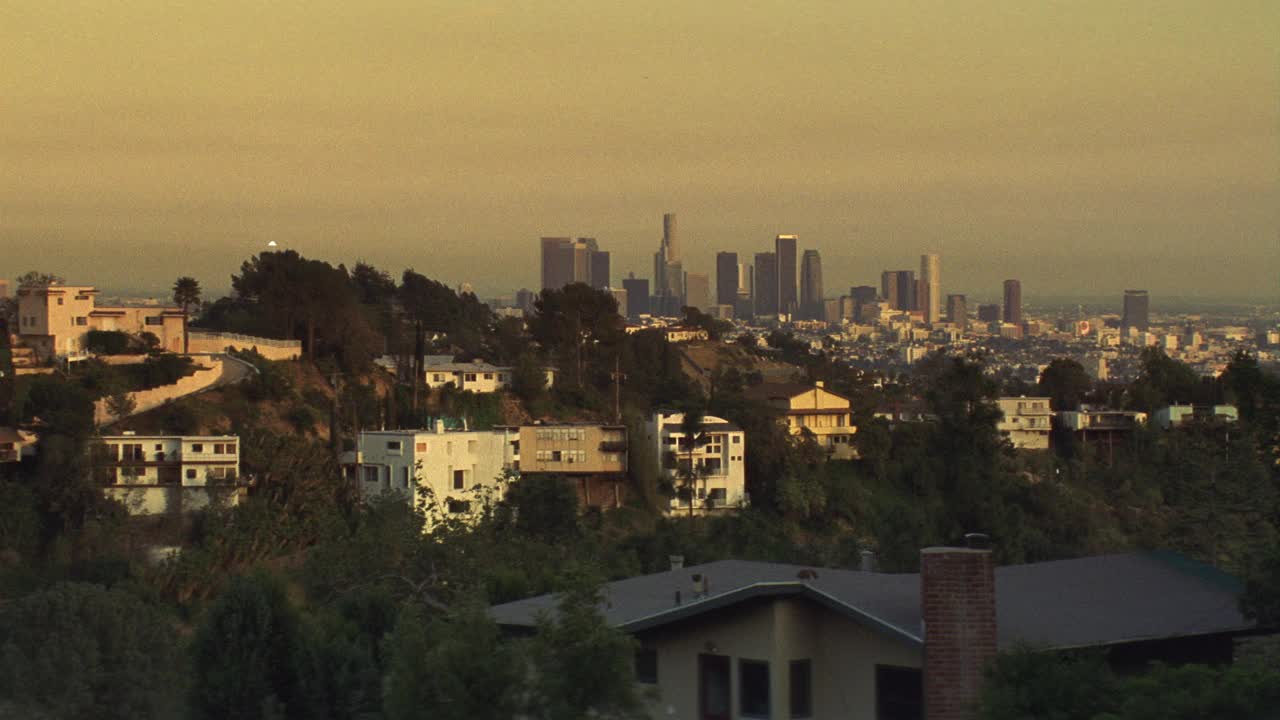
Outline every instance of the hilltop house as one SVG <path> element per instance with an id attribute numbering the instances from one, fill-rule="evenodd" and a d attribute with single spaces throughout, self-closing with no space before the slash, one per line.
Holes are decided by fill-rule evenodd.
<path id="1" fill-rule="evenodd" d="M 97 290 L 91 286 L 69 286 L 56 283 L 24 285 L 17 290 L 18 308 L 18 334 L 20 342 L 33 350 L 40 360 L 82 356 L 85 352 L 85 339 L 90 330 L 119 331 L 138 336 L 145 332 L 153 334 L 159 341 L 159 347 L 172 352 L 183 352 L 183 313 L 180 307 L 159 305 L 97 306 L 96 301 Z"/>
<path id="2" fill-rule="evenodd" d="M 649 443 L 657 456 L 658 464 L 667 480 L 680 490 L 683 481 L 681 477 L 692 475 L 694 488 L 691 496 L 673 497 L 670 502 L 670 512 L 691 512 L 701 514 L 711 511 L 735 509 L 746 505 L 748 500 L 745 489 L 745 434 L 741 429 L 724 419 L 714 416 L 704 416 L 699 432 L 690 438 L 683 430 L 684 417 L 683 413 L 663 413 L 659 412 L 645 425 Z"/>
<path id="3" fill-rule="evenodd" d="M 1117 669 L 1136 668 L 1149 661 L 1231 662 L 1235 638 L 1250 633 L 1254 626 L 1238 610 L 1239 582 L 1210 568 L 1171 554 L 1125 554 L 994 568 L 989 550 L 932 547 L 921 552 L 921 574 L 890 574 L 728 560 L 682 569 L 673 557 L 673 570 L 607 584 L 601 611 L 607 622 L 637 639 L 636 679 L 653 690 L 649 716 L 658 719 L 807 718 L 818 720 L 939 720 L 967 717 L 980 689 L 985 665 L 999 650 L 1025 643 L 1042 650 L 1100 648 Z M 509 632 L 530 632 L 542 614 L 555 611 L 557 597 L 545 595 L 492 607 L 491 614 Z"/>
<path id="4" fill-rule="evenodd" d="M 999 397 L 996 403 L 1002 414 L 997 424 L 997 430 L 1012 443 L 1015 448 L 1024 449 L 1048 449 L 1054 413 L 1050 406 L 1050 399 L 1046 397 Z"/>
<path id="5" fill-rule="evenodd" d="M 848 459 L 854 457 L 853 437 L 857 430 L 852 421 L 850 400 L 827 389 L 821 380 L 812 386 L 796 383 L 777 383 L 767 382 L 748 388 L 744 394 L 748 399 L 764 403 L 780 412 L 790 434 L 796 436 L 809 435 L 835 459 Z"/>
<path id="6" fill-rule="evenodd" d="M 122 435 L 103 436 L 93 449 L 91 456 L 95 480 L 104 487 L 104 495 L 123 502 L 131 513 L 145 515 L 187 512 L 220 503 L 236 504 L 242 486 L 239 469 L 240 445 L 238 436 L 203 436 L 141 435 L 126 433 Z"/>
<path id="7" fill-rule="evenodd" d="M 513 464 L 522 477 L 559 476 L 574 482 L 580 505 L 584 507 L 609 508 L 621 507 L 626 494 L 627 452 L 627 431 L 625 425 L 608 425 L 588 423 L 556 423 L 500 428 L 494 430 L 518 433 Z"/>

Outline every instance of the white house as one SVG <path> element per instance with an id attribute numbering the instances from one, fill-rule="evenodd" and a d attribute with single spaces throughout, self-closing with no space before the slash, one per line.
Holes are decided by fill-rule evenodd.
<path id="1" fill-rule="evenodd" d="M 745 433 L 739 428 L 720 417 L 704 416 L 701 425 L 700 438 L 687 438 L 681 427 L 685 417 L 682 413 L 657 413 L 646 425 L 646 432 L 664 474 L 677 488 L 681 487 L 681 472 L 693 467 L 696 478 L 694 498 L 671 498 L 670 512 L 689 512 L 691 499 L 694 513 L 703 513 L 713 510 L 735 509 L 746 506 L 748 499 L 745 489 Z"/>
<path id="2" fill-rule="evenodd" d="M 426 356 L 424 360 L 423 379 L 425 386 L 433 389 L 451 385 L 457 389 L 480 393 L 492 393 L 507 389 L 512 385 L 514 369 L 509 366 L 496 366 L 479 360 L 468 363 L 456 362 L 451 356 Z M 388 356 L 375 361 L 378 365 L 391 372 L 396 373 L 399 363 L 396 358 Z M 555 372 L 554 368 L 543 368 L 544 383 L 548 387 L 554 383 Z"/>
<path id="3" fill-rule="evenodd" d="M 514 460 L 518 455 L 519 432 L 514 429 L 499 429 L 488 431 L 446 430 L 444 422 L 438 419 L 433 429 L 374 431 L 362 432 L 354 450 L 343 453 L 342 462 L 347 477 L 357 484 L 363 496 L 374 497 L 390 493 L 401 495 L 414 504 L 435 502 L 441 514 L 469 517 L 480 509 L 478 501 L 483 493 L 494 493 L 496 501 L 503 490 L 499 480 L 505 471 L 514 469 Z"/>
<path id="4" fill-rule="evenodd" d="M 200 436 L 140 435 L 126 434 L 101 437 L 92 454 L 95 479 L 102 484 L 106 495 L 125 504 L 131 513 L 146 515 L 185 512 L 220 503 L 235 504 L 243 485 L 240 481 L 240 444 L 238 436 Z"/>
<path id="5" fill-rule="evenodd" d="M 1047 449 L 1052 428 L 1052 418 L 1054 414 L 1050 407 L 1050 399 L 1046 397 L 1002 397 L 996 400 L 1002 416 L 997 425 L 997 430 L 1011 441 L 1015 448 L 1024 449 Z"/>

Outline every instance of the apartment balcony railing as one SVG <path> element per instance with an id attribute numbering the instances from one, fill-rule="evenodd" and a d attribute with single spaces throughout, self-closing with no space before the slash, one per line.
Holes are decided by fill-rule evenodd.
<path id="1" fill-rule="evenodd" d="M 626 452 L 627 448 L 627 445 L 625 441 L 602 441 L 599 446 L 600 452 L 611 453 L 617 453 Z"/>

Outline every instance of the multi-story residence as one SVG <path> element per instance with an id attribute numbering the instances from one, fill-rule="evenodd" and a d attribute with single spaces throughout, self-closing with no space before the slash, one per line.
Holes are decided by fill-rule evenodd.
<path id="1" fill-rule="evenodd" d="M 362 432 L 354 448 L 344 453 L 341 459 L 347 478 L 355 483 L 365 498 L 395 493 L 415 504 L 428 506 L 428 521 L 451 516 L 472 517 L 479 511 L 486 494 L 494 501 L 499 500 L 504 489 L 501 480 L 506 473 L 516 469 L 518 433 L 508 429 L 485 431 L 446 430 L 444 420 L 437 420 L 433 429 L 418 429 Z"/>
<path id="2" fill-rule="evenodd" d="M 239 469 L 240 445 L 238 436 L 202 436 L 140 435 L 127 434 L 101 437 L 92 454 L 94 478 L 103 485 L 106 496 L 121 501 L 132 514 L 150 515 L 185 512 L 219 504 L 236 504 L 242 486 Z"/>
<path id="3" fill-rule="evenodd" d="M 118 331 L 139 335 L 145 332 L 153 334 L 163 349 L 174 352 L 183 352 L 183 313 L 179 307 L 156 305 L 118 306 L 97 306 L 95 296 L 99 293 L 93 286 L 71 286 L 52 283 L 24 285 L 17 290 L 19 342 L 33 349 L 40 360 L 80 355 L 85 352 L 85 339 L 90 330 Z"/>
<path id="4" fill-rule="evenodd" d="M 571 480 L 576 487 L 581 505 L 585 507 L 619 508 L 625 499 L 627 464 L 627 433 L 625 425 L 611 425 L 572 423 L 529 425 L 501 430 L 519 433 L 514 465 L 522 477 L 542 475 L 559 475 Z"/>
<path id="5" fill-rule="evenodd" d="M 997 424 L 997 430 L 1012 443 L 1015 448 L 1024 449 L 1047 449 L 1052 428 L 1052 418 L 1054 414 L 1050 407 L 1050 399 L 1046 397 L 1001 397 L 996 401 L 1002 415 Z"/>
<path id="6" fill-rule="evenodd" d="M 813 386 L 795 383 L 763 383 L 750 388 L 745 392 L 746 398 L 764 403 L 780 412 L 790 434 L 796 436 L 810 436 L 834 458 L 847 459 L 854 457 L 853 437 L 857 428 L 853 425 L 849 400 L 826 389 L 821 380 Z"/>
<path id="7" fill-rule="evenodd" d="M 0 427 L 0 463 L 18 463 L 33 452 L 36 439 L 33 434 L 16 428 L 6 427 Z"/>
<path id="8" fill-rule="evenodd" d="M 424 383 L 429 388 L 437 388 L 452 385 L 457 389 L 480 393 L 492 393 L 510 388 L 513 376 L 513 368 L 508 366 L 497 366 L 479 361 L 468 363 L 432 361 L 430 357 L 424 365 Z M 554 384 L 554 369 L 546 367 L 543 371 L 546 385 Z"/>
<path id="9" fill-rule="evenodd" d="M 1153 417 L 1155 423 L 1162 428 L 1166 429 L 1179 425 L 1188 420 L 1213 420 L 1227 422 L 1234 422 L 1238 420 L 1238 412 L 1236 407 L 1231 405 L 1173 405 L 1155 410 Z"/>
<path id="10" fill-rule="evenodd" d="M 703 417 L 699 432 L 690 438 L 683 430 L 684 415 L 680 413 L 657 413 L 646 425 L 646 432 L 664 475 L 679 491 L 691 476 L 694 490 L 691 495 L 672 497 L 669 511 L 700 514 L 710 511 L 744 507 L 748 501 L 745 489 L 745 436 L 743 430 L 721 418 L 710 415 Z"/>

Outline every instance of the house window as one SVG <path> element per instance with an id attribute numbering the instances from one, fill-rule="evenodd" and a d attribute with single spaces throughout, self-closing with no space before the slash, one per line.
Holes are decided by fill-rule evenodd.
<path id="1" fill-rule="evenodd" d="M 407 466 L 401 468 L 401 485 L 403 489 L 408 489 L 410 485 L 410 471 Z"/>
<path id="2" fill-rule="evenodd" d="M 475 382 L 477 377 L 475 373 L 466 373 L 464 377 L 464 382 Z"/>
<path id="3" fill-rule="evenodd" d="M 636 678 L 638 682 L 646 684 L 658 684 L 658 658 L 656 650 L 651 648 L 641 648 L 636 651 L 635 658 L 635 666 Z"/>
<path id="4" fill-rule="evenodd" d="M 364 466 L 364 478 L 367 483 L 378 483 L 378 468 L 375 466 Z"/>
<path id="5" fill-rule="evenodd" d="M 145 325 L 152 326 L 159 326 L 163 324 L 163 318 L 157 316 L 145 317 Z"/>
<path id="6" fill-rule="evenodd" d="M 57 299 L 57 305 L 62 306 L 64 303 L 64 299 L 60 297 L 58 298 Z"/>
<path id="7" fill-rule="evenodd" d="M 734 435 L 732 438 L 732 443 L 735 444 L 740 444 L 742 439 L 740 435 Z"/>
<path id="8" fill-rule="evenodd" d="M 739 670 L 740 710 L 741 716 L 755 718 L 770 718 L 769 675 L 769 665 L 767 661 L 747 660 L 739 660 Z"/>
<path id="9" fill-rule="evenodd" d="M 458 514 L 470 512 L 470 502 L 468 501 L 450 499 L 446 502 L 449 513 Z"/>
<path id="10" fill-rule="evenodd" d="M 402 445 L 400 441 L 397 440 L 393 441 L 386 441 L 386 448 L 388 451 L 399 452 L 402 450 Z"/>
<path id="11" fill-rule="evenodd" d="M 493 378 L 493 374 L 491 373 L 485 373 L 484 375 L 484 379 L 487 380 L 492 380 Z"/>
<path id="12" fill-rule="evenodd" d="M 193 453 L 203 453 L 203 445 L 204 444 L 200 443 L 193 444 L 191 449 Z"/>
<path id="13" fill-rule="evenodd" d="M 551 462 L 562 462 L 562 452 L 557 450 L 551 452 Z"/>
<path id="14" fill-rule="evenodd" d="M 466 481 L 466 470 L 453 470 L 453 488 L 458 490 L 465 489 Z"/>
<path id="15" fill-rule="evenodd" d="M 427 442 L 417 442 L 415 448 L 417 452 L 427 452 Z"/>
<path id="16" fill-rule="evenodd" d="M 87 317 L 81 316 L 75 318 L 75 326 L 87 326 Z"/>
<path id="17" fill-rule="evenodd" d="M 197 471 L 194 469 L 187 469 L 185 472 L 186 479 L 193 480 L 197 478 Z"/>
<path id="18" fill-rule="evenodd" d="M 727 504 L 727 490 L 724 488 L 711 488 L 708 494 L 708 498 L 710 506 L 715 507 L 725 507 Z"/>
<path id="19" fill-rule="evenodd" d="M 790 699 L 790 718 L 808 718 L 812 716 L 811 660 L 805 660 L 795 660 L 790 663 L 790 683 L 789 687 Z"/>
<path id="20" fill-rule="evenodd" d="M 920 720 L 923 716 L 922 670 L 913 668 L 877 665 L 875 678 L 876 686 L 876 720 Z"/>

